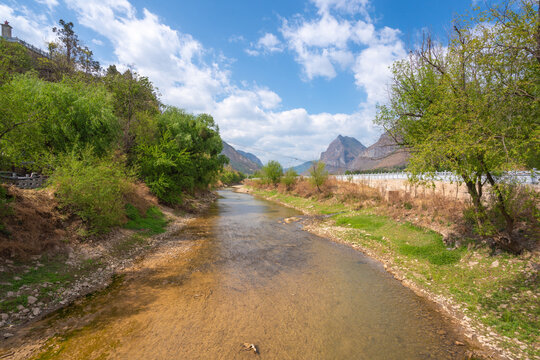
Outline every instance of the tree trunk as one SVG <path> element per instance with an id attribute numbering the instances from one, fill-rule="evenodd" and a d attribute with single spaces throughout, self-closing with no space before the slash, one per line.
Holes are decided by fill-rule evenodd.
<path id="1" fill-rule="evenodd" d="M 497 184 L 492 176 L 488 171 L 486 174 L 488 181 L 494 190 L 495 191 L 498 203 L 498 207 L 505 220 L 506 224 L 506 231 L 510 236 L 512 232 L 514 227 L 514 221 L 513 217 L 509 213 L 506 207 L 505 200 L 503 195 L 498 184 Z"/>

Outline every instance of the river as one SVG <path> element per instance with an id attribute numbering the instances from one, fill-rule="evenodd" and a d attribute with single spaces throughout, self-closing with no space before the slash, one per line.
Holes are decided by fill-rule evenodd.
<path id="1" fill-rule="evenodd" d="M 348 246 L 318 237 L 302 230 L 299 223 L 284 223 L 282 219 L 301 215 L 296 211 L 244 194 L 220 190 L 220 198 L 210 211 L 175 235 L 180 251 L 173 252 L 147 268 L 139 268 L 116 282 L 112 287 L 40 322 L 35 331 L 55 328 L 57 335 L 49 343 L 49 349 L 36 358 L 59 359 L 364 359 L 458 359 L 465 357 L 466 347 L 454 344 L 458 338 L 448 320 L 438 313 L 431 304 L 420 298 L 387 273 L 381 265 Z M 254 344 L 260 354 L 243 349 L 243 343 Z"/>

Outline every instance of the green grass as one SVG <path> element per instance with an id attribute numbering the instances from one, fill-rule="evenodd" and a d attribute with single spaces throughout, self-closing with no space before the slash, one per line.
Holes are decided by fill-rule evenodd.
<path id="1" fill-rule="evenodd" d="M 46 282 L 52 284 L 46 288 L 40 288 L 38 299 L 46 297 L 48 292 L 54 292 L 60 287 L 73 279 L 73 274 L 67 272 L 67 268 L 65 264 L 66 257 L 62 256 L 57 256 L 53 257 L 43 257 L 40 261 L 43 265 L 42 267 L 32 268 L 26 273 L 19 271 L 14 272 L 8 271 L 0 273 L 0 283 L 8 283 L 11 285 L 0 285 L 0 299 L 6 299 L 0 303 L 0 312 L 7 312 L 15 310 L 19 305 L 27 306 L 27 295 L 22 295 L 18 297 L 7 299 L 7 292 L 11 291 L 15 292 L 23 286 L 32 286 Z M 21 280 L 14 280 L 14 276 L 18 276 Z M 14 265 L 16 269 L 20 264 L 16 263 Z"/>
<path id="2" fill-rule="evenodd" d="M 447 265 L 459 262 L 464 250 L 463 248 L 455 249 L 447 249 L 442 240 L 442 236 L 434 231 L 427 230 L 409 223 L 400 224 L 389 218 L 384 216 L 367 213 L 359 213 L 353 216 L 339 215 L 334 217 L 336 225 L 345 226 L 356 229 L 360 229 L 370 234 L 363 234 L 363 237 L 373 238 L 379 242 L 387 238 L 391 241 L 384 242 L 393 250 L 400 254 L 415 260 L 423 260 L 435 265 Z"/>
<path id="3" fill-rule="evenodd" d="M 328 225 L 339 225 L 344 231 L 336 230 L 342 239 L 359 245 L 388 260 L 416 284 L 434 294 L 452 298 L 456 304 L 460 304 L 466 315 L 485 325 L 489 326 L 498 334 L 497 338 L 500 345 L 512 351 L 519 351 L 519 346 L 505 338 L 516 339 L 526 344 L 525 352 L 531 357 L 540 357 L 538 330 L 540 326 L 540 308 L 538 304 L 540 297 L 540 284 L 537 271 L 533 270 L 534 264 L 539 259 L 525 256 L 516 256 L 504 253 L 493 256 L 489 248 L 461 246 L 455 249 L 448 249 L 444 243 L 440 234 L 407 222 L 399 222 L 389 217 L 380 215 L 381 210 L 367 208 L 357 211 L 344 205 L 336 206 L 332 199 L 320 202 L 314 199 L 306 199 L 274 191 L 254 190 L 255 194 L 291 205 L 313 215 L 339 213 L 323 221 Z M 467 239 L 463 239 L 462 243 L 467 244 Z"/>
<path id="4" fill-rule="evenodd" d="M 141 214 L 132 204 L 126 204 L 126 213 L 129 220 L 124 226 L 126 229 L 141 230 L 144 234 L 149 236 L 165 232 L 167 224 L 167 220 L 162 212 L 155 206 L 148 209 L 145 214 Z"/>

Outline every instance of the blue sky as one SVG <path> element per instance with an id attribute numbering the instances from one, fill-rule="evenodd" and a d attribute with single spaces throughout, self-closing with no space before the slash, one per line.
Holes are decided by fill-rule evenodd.
<path id="1" fill-rule="evenodd" d="M 428 30 L 444 41 L 454 16 L 471 10 L 472 0 L 316 0 L 296 1 L 290 0 L 172 1 L 112 0 L 50 0 L 24 1 L 0 0 L 0 19 L 10 21 L 15 35 L 41 48 L 54 37 L 50 30 L 59 19 L 72 21 L 81 40 L 94 51 L 95 56 L 103 65 L 116 64 L 121 68 L 132 66 L 141 74 L 149 77 L 161 91 L 163 102 L 197 112 L 211 113 L 219 124 L 223 138 L 238 148 L 255 153 L 264 161 L 277 158 L 287 167 L 303 160 L 315 159 L 338 134 L 355 137 L 367 146 L 376 141 L 382 131 L 372 124 L 376 104 L 386 102 L 386 87 L 389 82 L 389 67 L 393 61 L 403 58 L 415 44 L 422 31 Z"/>

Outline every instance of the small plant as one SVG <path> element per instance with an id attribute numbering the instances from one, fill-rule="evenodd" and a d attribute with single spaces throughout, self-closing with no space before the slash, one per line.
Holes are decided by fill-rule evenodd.
<path id="1" fill-rule="evenodd" d="M 325 169 L 325 165 L 323 162 L 319 161 L 313 163 L 311 168 L 310 169 L 310 180 L 314 186 L 316 186 L 319 192 L 322 192 L 320 187 L 325 184 L 328 178 L 329 174 L 327 170 Z"/>
<path id="2" fill-rule="evenodd" d="M 290 168 L 285 173 L 282 179 L 283 184 L 286 186 L 287 191 L 290 191 L 292 187 L 296 182 L 297 177 L 298 175 L 294 169 Z"/>

